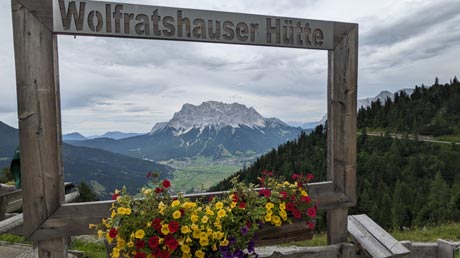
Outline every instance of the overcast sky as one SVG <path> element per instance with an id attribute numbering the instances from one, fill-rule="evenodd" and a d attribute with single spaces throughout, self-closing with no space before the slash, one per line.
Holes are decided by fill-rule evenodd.
<path id="1" fill-rule="evenodd" d="M 63 133 L 78 131 L 86 136 L 116 130 L 128 132 L 148 132 L 156 122 L 167 121 L 186 103 L 197 105 L 204 101 L 213 100 L 229 103 L 237 102 L 254 108 L 265 117 L 277 117 L 284 121 L 310 122 L 320 120 L 326 111 L 326 100 L 327 52 L 310 50 L 165 41 L 106 38 L 59 36 L 60 77 Z M 122 2 L 269 15 L 359 23 L 359 67 L 358 98 L 375 96 L 382 90 L 396 91 L 403 88 L 412 88 L 416 85 L 431 85 L 437 76 L 443 84 L 460 73 L 460 1 L 436 0 L 432 1 L 406 0 L 383 1 L 273 0 L 192 1 L 156 0 L 131 0 Z M 0 93 L 0 120 L 17 128 L 17 112 L 10 1 L 0 1 L 0 75 L 2 86 Z"/>

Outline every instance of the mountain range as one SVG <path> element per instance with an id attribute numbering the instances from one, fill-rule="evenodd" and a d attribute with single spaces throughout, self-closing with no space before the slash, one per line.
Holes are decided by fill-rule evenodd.
<path id="1" fill-rule="evenodd" d="M 147 160 L 139 159 L 98 149 L 83 147 L 79 147 L 64 143 L 63 148 L 64 172 L 64 180 L 73 182 L 77 184 L 81 182 L 88 183 L 101 199 L 108 198 L 110 192 L 117 188 L 121 189 L 125 184 L 131 192 L 135 192 L 148 182 L 145 176 L 148 171 L 154 171 L 159 173 L 161 178 L 172 178 L 172 168 Z M 13 153 L 19 144 L 19 135 L 18 129 L 11 127 L 4 123 L 0 122 L 0 168 L 9 167 Z"/>
<path id="2" fill-rule="evenodd" d="M 394 95 L 403 92 L 410 96 L 413 93 L 414 89 L 403 89 L 393 93 L 389 91 L 382 91 L 377 95 L 375 97 L 371 97 L 362 99 L 358 99 L 357 106 L 358 111 L 361 107 L 366 108 L 370 106 L 372 102 L 376 102 L 378 99 L 382 104 L 385 103 L 386 99 L 389 98 L 393 101 L 394 99 Z M 321 125 L 325 125 L 325 123 L 327 119 L 327 114 L 325 114 L 320 121 L 308 122 L 306 123 L 291 121 L 287 123 L 292 126 L 296 126 L 300 127 L 304 129 L 314 129 L 316 126 Z"/>
<path id="3" fill-rule="evenodd" d="M 278 145 L 298 136 L 303 129 L 290 126 L 276 118 L 265 118 L 254 109 L 237 103 L 229 104 L 213 101 L 208 101 L 198 105 L 184 104 L 180 111 L 176 112 L 170 121 L 155 124 L 150 133 L 118 140 L 105 138 L 80 141 L 67 141 L 73 145 L 98 148 L 136 157 L 152 160 L 164 160 L 188 157 L 206 156 L 216 159 L 238 156 L 261 154 Z"/>
<path id="4" fill-rule="evenodd" d="M 102 138 L 108 138 L 118 140 L 118 139 L 122 139 L 130 137 L 142 135 L 142 133 L 126 133 L 118 131 L 110 131 L 100 135 L 96 135 L 88 136 L 86 137 L 81 134 L 77 132 L 74 132 L 62 135 L 63 140 L 66 141 L 79 141 L 91 139 Z"/>

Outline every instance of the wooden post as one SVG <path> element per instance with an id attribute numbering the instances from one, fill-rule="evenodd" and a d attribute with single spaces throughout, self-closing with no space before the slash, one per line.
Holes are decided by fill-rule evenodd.
<path id="1" fill-rule="evenodd" d="M 23 200 L 24 223 L 23 232 L 26 237 L 32 235 L 40 226 L 50 216 L 60 207 L 64 197 L 64 189 L 61 159 L 61 147 L 59 93 L 57 56 L 57 36 L 52 33 L 50 26 L 38 18 L 36 12 L 32 12 L 28 9 L 28 5 L 47 7 L 45 11 L 52 17 L 51 0 L 42 1 L 12 0 L 12 6 L 13 28 L 17 87 L 19 130 Z M 65 238 L 38 241 L 39 257 L 67 257 L 66 250 L 67 248 Z"/>
<path id="2" fill-rule="evenodd" d="M 336 41 L 335 49 L 328 51 L 328 116 L 327 125 L 328 129 L 327 133 L 328 143 L 328 179 L 334 182 L 336 191 L 344 193 L 352 203 L 356 203 L 356 136 L 357 120 L 356 116 L 357 112 L 357 70 L 358 48 L 358 30 L 357 25 L 353 26 L 346 26 L 336 27 Z M 347 222 L 348 208 L 334 208 L 328 211 L 328 244 L 335 244 L 347 241 Z"/>

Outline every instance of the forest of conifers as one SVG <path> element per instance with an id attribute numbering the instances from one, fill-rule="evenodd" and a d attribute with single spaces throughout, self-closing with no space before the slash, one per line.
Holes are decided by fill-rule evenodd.
<path id="1" fill-rule="evenodd" d="M 460 220 L 460 145 L 425 142 L 409 139 L 408 134 L 420 134 L 436 136 L 448 134 L 458 138 L 460 125 L 460 84 L 455 77 L 450 84 L 440 85 L 437 80 L 432 87 L 417 87 L 410 97 L 403 92 L 395 95 L 394 101 L 388 100 L 383 104 L 376 102 L 366 109 L 361 108 L 358 113 L 358 128 L 361 133 L 357 138 L 357 182 L 358 204 L 350 210 L 350 214 L 366 213 L 385 229 L 408 228 Z M 251 166 L 235 174 L 245 181 L 255 183 L 262 170 L 271 170 L 277 175 L 289 179 L 292 173 L 312 173 L 316 176 L 315 181 L 326 181 L 326 132 L 324 126 L 319 126 L 310 134 L 302 133 L 297 140 L 288 142 L 262 156 Z M 215 186 L 212 190 L 224 190 L 231 186 L 228 178 Z M 370 136 L 365 132 L 370 129 L 385 132 L 385 136 Z M 388 132 L 398 132 L 406 135 L 399 139 L 391 138 Z M 324 215 L 319 220 L 318 230 L 324 229 Z"/>

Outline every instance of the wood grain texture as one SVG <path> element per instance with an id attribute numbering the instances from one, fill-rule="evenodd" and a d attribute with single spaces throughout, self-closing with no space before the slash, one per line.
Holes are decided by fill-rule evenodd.
<path id="1" fill-rule="evenodd" d="M 394 255 L 406 254 L 410 251 L 406 248 L 387 232 L 377 224 L 365 214 L 361 214 L 359 215 L 352 215 L 348 217 L 349 221 L 353 219 L 356 223 L 360 223 L 366 230 L 386 248 Z"/>
<path id="2" fill-rule="evenodd" d="M 327 172 L 328 179 L 334 183 L 335 191 L 346 195 L 346 201 L 356 204 L 356 159 L 357 103 L 357 75 L 358 43 L 358 29 L 357 25 L 348 25 L 338 24 L 335 29 L 335 49 L 328 52 L 328 98 L 327 143 L 328 147 L 327 154 L 327 163 L 328 167 Z M 334 244 L 347 241 L 347 209 L 341 208 L 332 208 L 328 213 L 328 244 Z"/>
<path id="3" fill-rule="evenodd" d="M 37 229 L 41 223 L 59 207 L 64 195 L 61 167 L 57 160 L 60 153 L 60 147 L 57 141 L 57 135 L 60 130 L 60 122 L 55 115 L 60 112 L 56 107 L 57 98 L 55 85 L 54 56 L 57 46 L 56 39 L 49 30 L 38 21 L 31 13 L 15 0 L 12 1 L 16 74 L 18 102 L 19 132 L 23 194 L 24 217 L 25 221 L 24 232 L 27 236 Z"/>
<path id="4" fill-rule="evenodd" d="M 57 65 L 57 37 L 53 35 L 49 27 L 35 16 L 40 12 L 28 9 L 17 0 L 12 0 L 13 27 L 16 73 L 18 107 L 20 152 L 21 160 L 21 175 L 23 194 L 23 215 L 24 219 L 23 234 L 27 237 L 31 236 L 48 217 L 59 208 L 64 198 L 64 188 L 62 172 L 61 153 L 59 138 L 61 125 L 59 104 Z M 67 257 L 66 252 L 67 247 L 65 239 L 56 239 L 46 238 L 45 241 L 38 241 L 39 257 Z M 35 1 L 32 5 L 42 5 L 45 9 L 47 1 Z"/>
<path id="5" fill-rule="evenodd" d="M 23 214 L 21 213 L 5 220 L 0 221 L 0 234 L 2 234 L 6 233 L 23 224 Z"/>
<path id="6" fill-rule="evenodd" d="M 46 27 L 49 31 L 53 31 L 53 19 L 52 0 L 16 0 L 33 15 L 34 15 L 36 19 Z"/>

